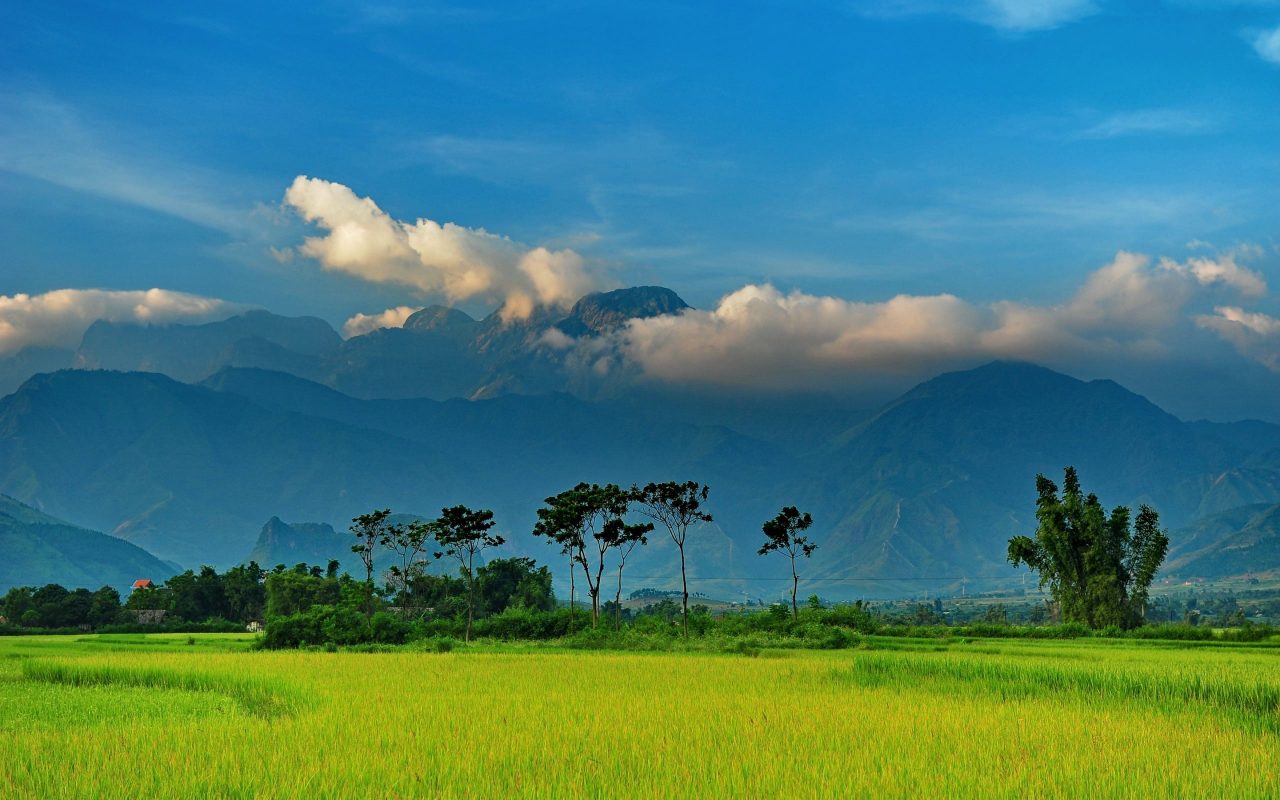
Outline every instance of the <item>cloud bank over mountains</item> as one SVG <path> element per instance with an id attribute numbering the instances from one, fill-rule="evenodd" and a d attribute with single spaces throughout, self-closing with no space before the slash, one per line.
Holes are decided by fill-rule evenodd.
<path id="1" fill-rule="evenodd" d="M 247 306 L 185 293 L 155 288 L 148 290 L 119 291 L 95 289 L 61 289 L 35 295 L 21 294 L 0 297 L 0 356 L 6 356 L 28 347 L 75 348 L 90 325 L 95 321 L 130 322 L 141 324 L 196 323 L 220 320 L 246 310 Z"/>
<path id="2" fill-rule="evenodd" d="M 616 336 L 620 352 L 649 376 L 670 382 L 706 383 L 776 389 L 791 386 L 838 386 L 863 373 L 914 375 L 940 369 L 960 361 L 1000 358 L 1040 361 L 1105 356 L 1141 358 L 1173 353 L 1187 325 L 1187 308 L 1199 294 L 1229 292 L 1252 299 L 1267 293 L 1264 276 L 1237 263 L 1247 250 L 1179 262 L 1120 251 L 1112 262 L 1095 271 L 1072 297 L 1058 305 L 1038 306 L 1005 300 L 979 305 L 950 294 L 926 296 L 899 295 L 883 302 L 867 303 L 795 292 L 784 294 L 771 285 L 748 285 L 722 298 L 714 309 L 630 321 Z M 1269 336 L 1265 315 L 1240 315 L 1235 307 L 1220 309 L 1214 323 L 1198 316 L 1196 324 L 1235 343 L 1241 352 L 1277 368 L 1252 338 Z"/>
<path id="3" fill-rule="evenodd" d="M 299 175 L 285 193 L 285 203 L 307 221 L 323 229 L 324 235 L 308 237 L 297 251 L 318 261 L 323 269 L 344 272 L 370 282 L 400 285 L 423 294 L 442 294 L 451 304 L 474 299 L 499 303 L 503 320 L 527 319 L 538 306 L 568 308 L 576 299 L 602 285 L 579 254 L 570 249 L 552 250 L 542 246 L 530 247 L 484 230 L 420 218 L 411 223 L 393 219 L 369 197 L 360 197 L 346 185 Z"/>

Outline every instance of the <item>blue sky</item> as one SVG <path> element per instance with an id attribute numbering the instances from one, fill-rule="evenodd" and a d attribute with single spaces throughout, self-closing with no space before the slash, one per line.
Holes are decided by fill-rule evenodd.
<path id="1" fill-rule="evenodd" d="M 1195 296 L 1181 299 L 1185 320 L 1155 337 L 1170 351 L 1210 364 L 1234 352 L 1253 387 L 1273 387 L 1280 276 L 1280 2 L 887 1 L 859 3 L 219 4 L 165 11 L 131 3 L 5 4 L 0 14 L 0 237 L 5 241 L 0 296 L 78 288 L 170 290 L 342 322 L 354 314 L 449 299 L 477 313 L 510 301 L 512 288 L 469 295 L 328 262 L 301 249 L 304 237 L 326 234 L 281 200 L 298 175 L 322 178 L 370 199 L 393 220 L 450 222 L 579 259 L 598 286 L 664 283 L 702 309 L 747 285 L 863 303 L 950 293 L 985 311 L 999 303 L 1061 308 L 1122 250 L 1174 261 L 1231 256 L 1269 289 L 1235 298 L 1228 283 L 1194 273 Z M 1235 308 L 1250 325 L 1238 330 L 1193 320 Z M 1080 365 L 1090 354 L 1078 350 L 1060 366 Z M 1133 366 L 1133 350 L 1107 364 Z"/>

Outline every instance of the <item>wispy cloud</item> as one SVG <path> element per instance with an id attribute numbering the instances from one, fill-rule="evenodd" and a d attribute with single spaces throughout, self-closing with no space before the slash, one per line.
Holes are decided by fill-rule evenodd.
<path id="1" fill-rule="evenodd" d="M 1253 47 L 1259 56 L 1269 63 L 1280 65 L 1280 25 L 1274 28 L 1255 33 L 1252 38 Z"/>
<path id="2" fill-rule="evenodd" d="M 851 231 L 887 231 L 931 241 L 976 241 L 1018 230 L 1044 232 L 1092 232 L 1157 228 L 1206 230 L 1207 226 L 1224 223 L 1222 209 L 1230 207 L 1230 197 L 1220 188 L 1195 192 L 1163 188 L 1099 187 L 1095 189 L 1063 189 L 1055 191 L 994 186 L 957 189 L 935 188 L 912 206 L 899 208 L 868 208 L 839 216 L 833 223 L 836 228 Z"/>
<path id="3" fill-rule="evenodd" d="M 852 5 L 857 12 L 870 16 L 887 17 L 900 17 L 932 14 L 956 16 L 1008 33 L 1021 33 L 1048 30 L 1085 18 L 1097 12 L 1099 6 L 1091 0 L 863 0 Z"/>
<path id="4" fill-rule="evenodd" d="M 224 198 L 226 177 L 162 156 L 144 144 L 122 141 L 133 137 L 112 137 L 108 126 L 99 121 L 89 121 L 73 107 L 47 95 L 35 93 L 0 93 L 0 168 L 74 190 L 128 203 L 229 233 L 241 233 L 251 228 L 251 204 L 239 207 Z"/>
<path id="5" fill-rule="evenodd" d="M 1236 306 L 1219 306 L 1212 315 L 1201 315 L 1196 318 L 1197 325 L 1213 332 L 1233 345 L 1242 354 L 1259 362 L 1274 372 L 1280 373 L 1280 319 L 1261 312 L 1250 312 Z"/>
<path id="6" fill-rule="evenodd" d="M 1192 111 L 1172 108 L 1154 108 L 1114 113 L 1083 129 L 1076 136 L 1081 139 L 1109 139 L 1140 135 L 1192 135 L 1213 132 L 1217 127 L 1216 121 L 1208 116 Z"/>

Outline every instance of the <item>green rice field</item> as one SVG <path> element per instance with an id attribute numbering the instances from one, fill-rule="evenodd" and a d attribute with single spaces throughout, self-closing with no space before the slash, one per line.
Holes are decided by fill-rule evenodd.
<path id="1" fill-rule="evenodd" d="M 866 639 L 855 650 L 769 651 L 751 655 L 700 653 L 632 653 L 482 645 L 445 653 L 257 652 L 246 635 L 145 635 L 0 638 L 0 796 L 17 798 L 168 797 L 716 797 L 1280 797 L 1280 649 L 1274 646 L 1098 640 L 1051 641 Z"/>

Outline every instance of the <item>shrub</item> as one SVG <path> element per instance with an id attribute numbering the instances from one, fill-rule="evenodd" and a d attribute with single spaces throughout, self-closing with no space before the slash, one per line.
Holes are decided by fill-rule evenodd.
<path id="1" fill-rule="evenodd" d="M 411 624 L 398 615 L 386 612 L 378 612 L 373 615 L 368 626 L 368 636 L 371 641 L 384 644 L 403 644 L 408 638 L 412 628 Z"/>

